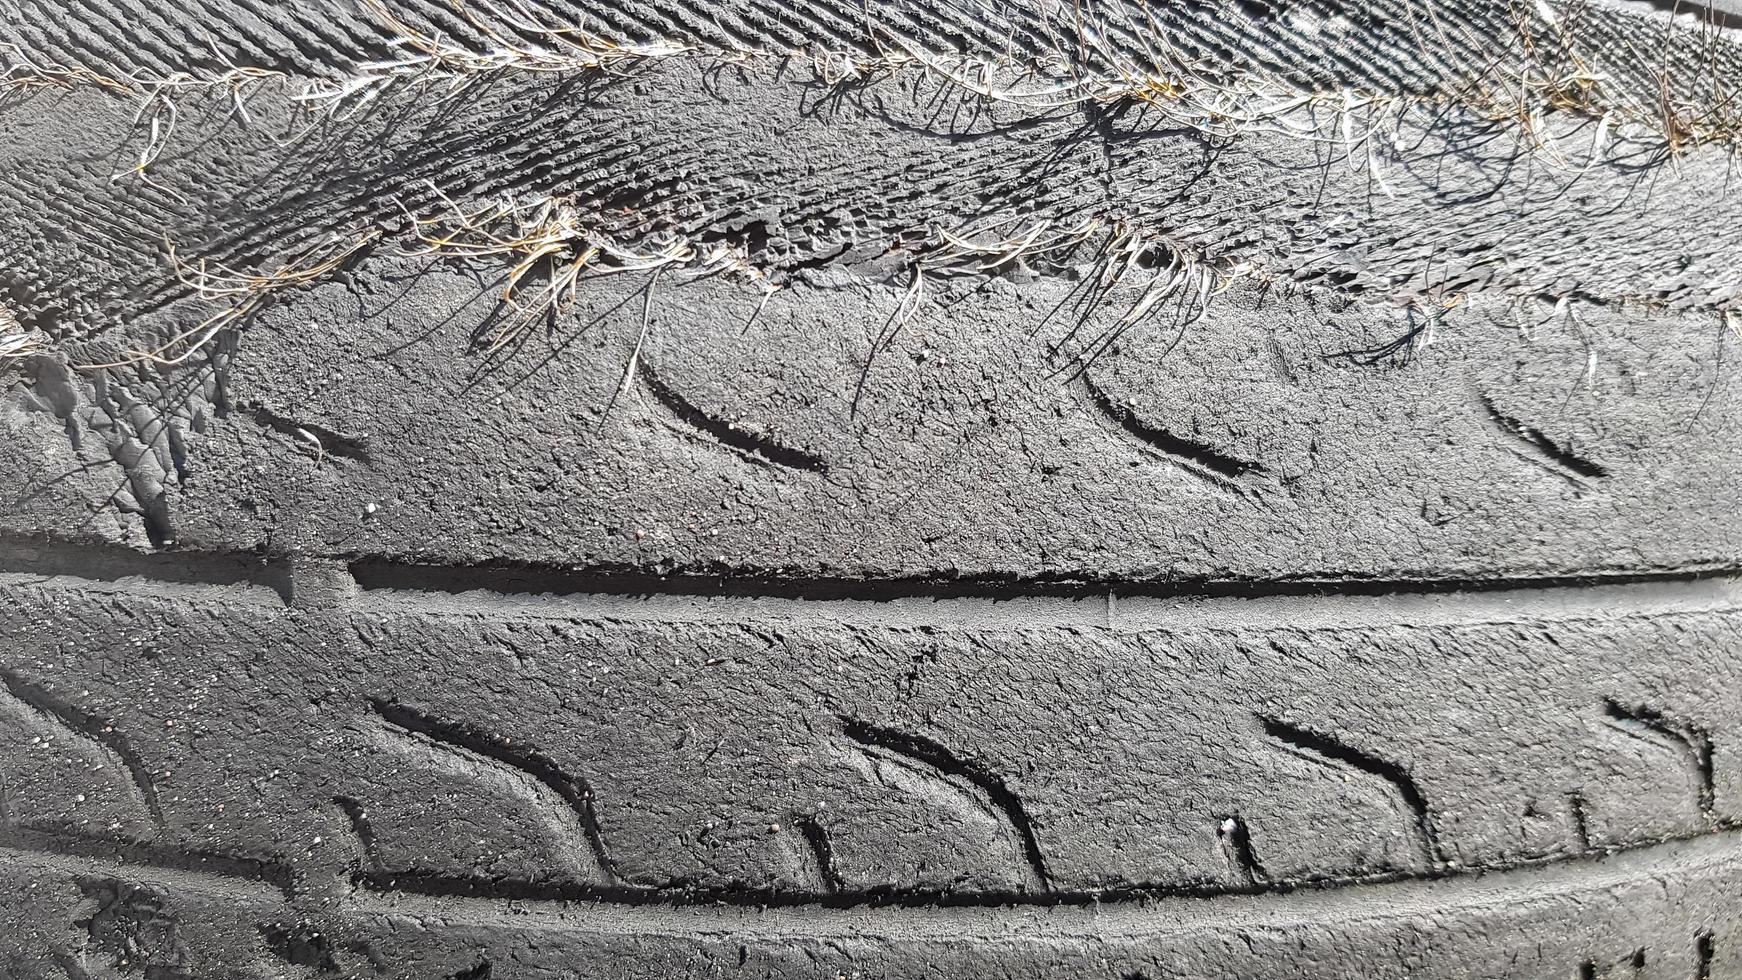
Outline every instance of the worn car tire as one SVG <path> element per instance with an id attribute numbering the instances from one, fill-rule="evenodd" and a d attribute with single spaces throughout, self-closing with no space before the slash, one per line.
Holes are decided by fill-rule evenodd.
<path id="1" fill-rule="evenodd" d="M 1616 3 L 1528 11 L 1481 3 L 1128 5 L 966 4 L 538 0 L 526 7 L 236 1 L 66 5 L 0 0 L 0 243 L 0 973 L 9 978 L 678 978 L 1742 978 L 1742 378 L 1727 347 L 1742 235 L 1725 118 L 1699 94 L 1738 73 L 1728 21 Z M 1684 86 L 1663 129 L 1629 107 Z"/>

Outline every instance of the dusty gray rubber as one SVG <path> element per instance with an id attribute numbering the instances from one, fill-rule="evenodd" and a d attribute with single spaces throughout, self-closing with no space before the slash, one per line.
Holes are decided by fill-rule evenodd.
<path id="1" fill-rule="evenodd" d="M 426 83 L 385 86 L 365 109 L 312 122 L 297 95 L 404 53 L 363 8 L 346 3 L 0 4 L 0 43 L 33 83 L 0 90 L 0 976 L 22 980 L 750 978 L 1742 978 L 1742 395 L 1732 337 L 1742 222 L 1725 145 L 1619 150 L 1556 169 L 1593 123 L 1552 113 L 1532 145 L 1469 86 L 1472 63 L 1517 80 L 1501 38 L 1566 22 L 1571 5 L 1242 3 L 1158 6 L 1150 26 L 1219 71 L 1343 99 L 1425 99 L 1379 160 L 1333 159 L 1356 142 L 1269 125 L 1219 135 L 1114 99 L 1042 107 L 981 98 L 934 70 L 837 68 L 911 49 L 1063 73 L 1144 48 L 1144 32 L 1084 30 L 1064 5 L 533 2 L 525 16 L 687 51 L 594 74 L 498 71 L 448 97 Z M 565 194 L 632 237 L 650 229 L 740 251 L 759 278 L 610 275 L 580 283 L 573 305 L 491 353 L 508 262 L 410 256 L 408 215 Z M 1582 11 L 1609 92 L 1657 91 L 1681 113 L 1738 70 L 1733 37 L 1708 26 L 1698 47 L 1638 43 L 1692 20 L 1617 1 Z M 179 364 L 99 367 L 201 324 L 214 312 L 162 254 L 260 272 L 333 233 L 369 241 L 324 279 L 282 290 Z M 1226 276 L 1212 303 L 1122 324 L 1142 289 L 1092 292 L 1120 227 L 1171 242 Z M 962 228 L 1060 227 L 1104 219 L 1081 248 L 973 270 L 933 265 Z M 460 39 L 471 24 L 443 3 L 401 3 L 403 17 Z M 197 81 L 240 66 L 280 73 L 241 94 Z M 135 85 L 124 98 L 74 69 Z"/>
<path id="2" fill-rule="evenodd" d="M 826 975 L 1351 976 L 1736 976 L 1736 843 L 1739 589 L 1726 580 L 1422 594 L 1175 597 L 1012 589 L 862 598 L 854 586 L 741 590 L 491 573 L 453 579 L 376 563 L 256 565 L 15 549 L 0 622 L 17 643 L 5 669 L 7 949 L 12 976 L 153 969 L 159 976 L 521 976 Z"/>

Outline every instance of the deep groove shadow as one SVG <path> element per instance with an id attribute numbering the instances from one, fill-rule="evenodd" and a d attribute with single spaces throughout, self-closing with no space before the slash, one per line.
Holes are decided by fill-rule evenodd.
<path id="1" fill-rule="evenodd" d="M 0 826 L 0 846 L 29 852 L 91 859 L 115 864 L 112 874 L 123 877 L 122 871 L 130 866 L 145 869 L 169 869 L 207 874 L 268 885 L 290 898 L 296 897 L 299 873 L 290 865 L 271 859 L 244 857 L 189 848 L 121 840 L 110 837 L 83 836 L 14 826 Z"/>
<path id="2" fill-rule="evenodd" d="M 69 538 L 0 533 L 0 572 L 48 577 L 65 576 L 91 581 L 116 582 L 130 577 L 181 585 L 224 587 L 249 586 L 270 589 L 288 602 L 290 591 L 289 564 L 256 554 L 181 550 L 153 553 L 138 551 L 104 541 L 83 541 Z"/>
<path id="3" fill-rule="evenodd" d="M 799 816 L 791 821 L 804 839 L 816 865 L 820 877 L 830 894 L 837 894 L 847 890 L 835 864 L 832 845 L 826 829 L 813 816 Z"/>
<path id="4" fill-rule="evenodd" d="M 1150 448 L 1166 456 L 1179 467 L 1202 481 L 1233 492 L 1246 492 L 1251 489 L 1238 483 L 1245 476 L 1266 474 L 1266 468 L 1258 463 L 1235 458 L 1206 445 L 1189 440 L 1145 423 L 1130 409 L 1117 403 L 1089 378 L 1085 371 L 1079 377 L 1096 409 L 1121 427 L 1124 431 Z"/>
<path id="5" fill-rule="evenodd" d="M 1580 853 L 1589 853 L 1593 846 L 1589 826 L 1589 818 L 1586 808 L 1586 801 L 1582 793 L 1574 791 L 1567 794 L 1569 820 L 1574 840 Z"/>
<path id="6" fill-rule="evenodd" d="M 1392 596 L 1539 591 L 1608 586 L 1680 585 L 1742 576 L 1742 562 L 1698 567 L 1513 577 L 1392 577 L 1364 576 L 1270 578 L 1100 577 L 1071 573 L 963 573 L 870 578 L 808 574 L 709 563 L 658 574 L 628 563 L 578 565 L 525 561 L 435 563 L 366 555 L 352 558 L 346 567 L 362 590 L 404 590 L 459 594 L 483 590 L 508 595 L 653 595 L 879 601 L 908 598 L 946 599 L 1103 598 L 1111 587 L 1122 596 L 1169 598 L 1258 598 L 1304 596 Z M 247 586 L 269 590 L 287 603 L 292 595 L 290 563 L 282 553 L 186 550 L 148 553 L 99 541 L 0 532 L 0 573 L 111 583 L 133 578 L 164 584 L 223 587 Z"/>
<path id="7" fill-rule="evenodd" d="M 1655 735 L 1679 747 L 1694 775 L 1696 787 L 1696 805 L 1701 816 L 1708 821 L 1715 820 L 1715 776 L 1711 735 L 1706 729 L 1686 722 L 1679 722 L 1644 704 L 1625 706 L 1612 698 L 1605 698 L 1604 703 L 1605 718 L 1610 725 L 1635 738 L 1648 738 Z"/>
<path id="8" fill-rule="evenodd" d="M 1484 865 L 1440 867 L 1424 872 L 1392 870 L 1298 881 L 1264 881 L 1245 888 L 1202 882 L 1182 884 L 1135 884 L 1049 891 L 920 889 L 886 887 L 818 892 L 677 883 L 670 886 L 568 884 L 428 873 L 354 872 L 350 883 L 369 892 L 385 895 L 587 903 L 631 907 L 699 908 L 725 906 L 764 910 L 807 907 L 830 909 L 925 908 L 1095 908 L 1124 903 L 1142 904 L 1164 898 L 1212 899 L 1232 895 L 1278 895 L 1359 889 L 1408 882 L 1448 880 L 1531 869 L 1602 863 L 1611 854 L 1542 857 Z M 295 900 L 309 883 L 289 865 L 212 853 L 0 827 L 0 847 L 44 855 L 59 855 L 115 863 L 111 875 L 125 881 L 127 868 L 180 870 L 269 885 Z M 1673 835 L 1621 848 L 1619 852 L 1697 840 L 1710 836 L 1705 833 Z M 1741 827 L 1726 822 L 1717 829 L 1734 835 Z"/>
<path id="9" fill-rule="evenodd" d="M 489 759 L 529 775 L 555 793 L 576 812 L 588 847 L 602 874 L 613 883 L 617 878 L 598 825 L 591 788 L 585 780 L 568 774 L 549 758 L 529 747 L 515 745 L 500 737 L 469 724 L 437 719 L 396 702 L 372 699 L 371 704 L 383 720 L 394 726 Z"/>
<path id="10" fill-rule="evenodd" d="M 704 412 L 667 386 L 659 377 L 647 357 L 638 358 L 638 373 L 644 385 L 663 406 L 689 425 L 728 447 L 766 462 L 796 470 L 826 474 L 830 471 L 827 462 L 820 457 L 804 451 L 785 446 Z"/>
<path id="11" fill-rule="evenodd" d="M 980 790 L 1003 816 L 1019 840 L 1024 858 L 1042 892 L 1052 892 L 1052 884 L 1034 827 L 1020 798 L 996 775 L 978 763 L 960 758 L 941 745 L 921 736 L 881 728 L 852 718 L 842 718 L 842 730 L 847 737 L 863 746 L 881 749 L 918 763 L 945 777 L 954 777 L 965 780 Z"/>
<path id="12" fill-rule="evenodd" d="M 866 579 L 742 572 L 724 569 L 714 575 L 702 570 L 659 575 L 628 565 L 577 567 L 532 563 L 426 564 L 371 557 L 352 560 L 347 568 L 363 591 L 402 591 L 459 594 L 484 591 L 505 595 L 552 595 L 689 596 L 713 598 L 761 598 L 876 602 L 911 598 L 1017 600 L 1031 598 L 1103 599 L 1111 588 L 1123 597 L 1190 598 L 1257 598 L 1307 596 L 1358 596 L 1373 597 L 1467 593 L 1528 592 L 1572 588 L 1690 583 L 1724 579 L 1742 574 L 1742 567 L 1514 578 L 1220 580 L 1208 579 L 1089 579 L 1068 575 L 1013 576 L 997 574 Z"/>
<path id="13" fill-rule="evenodd" d="M 1258 888 L 1268 884 L 1270 879 L 1252 846 L 1249 829 L 1244 820 L 1237 815 L 1228 815 L 1221 818 L 1218 831 L 1224 851 L 1232 868 L 1248 888 Z"/>
<path id="14" fill-rule="evenodd" d="M 1398 765 L 1347 745 L 1327 735 L 1290 725 L 1275 718 L 1259 716 L 1266 735 L 1290 748 L 1310 756 L 1316 756 L 1377 777 L 1391 784 L 1413 815 L 1412 821 L 1422 853 L 1431 868 L 1438 869 L 1444 865 L 1427 802 L 1407 770 Z"/>
<path id="15" fill-rule="evenodd" d="M 296 445 L 316 449 L 321 456 L 370 464 L 368 437 L 348 435 L 311 422 L 299 421 L 280 415 L 258 403 L 238 403 L 237 408 L 245 412 L 257 425 L 287 437 Z M 315 444 L 310 447 L 309 438 L 315 439 Z"/>
<path id="16" fill-rule="evenodd" d="M 1498 431 L 1514 440 L 1555 468 L 1586 479 L 1600 479 L 1610 476 L 1608 468 L 1585 458 L 1560 445 L 1539 430 L 1518 419 L 1501 411 L 1487 395 L 1479 395 L 1479 401 L 1490 422 Z"/>
<path id="17" fill-rule="evenodd" d="M 295 967 L 304 967 L 322 975 L 336 974 L 339 969 L 329 939 L 308 922 L 292 923 L 274 922 L 258 924 L 256 928 L 266 948 L 285 963 Z"/>
<path id="18" fill-rule="evenodd" d="M 362 851 L 362 859 L 366 870 L 373 871 L 381 869 L 373 828 L 367 817 L 367 811 L 357 799 L 338 795 L 334 800 L 346 817 Z"/>
<path id="19" fill-rule="evenodd" d="M 118 759 L 139 791 L 149 811 L 152 822 L 160 829 L 165 825 L 165 817 L 150 770 L 128 740 L 116 729 L 42 687 L 26 681 L 10 670 L 0 670 L 0 684 L 16 699 L 85 738 L 105 748 Z"/>

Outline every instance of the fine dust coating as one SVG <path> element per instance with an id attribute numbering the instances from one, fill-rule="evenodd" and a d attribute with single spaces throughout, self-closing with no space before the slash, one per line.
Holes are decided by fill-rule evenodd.
<path id="1" fill-rule="evenodd" d="M 1742 506 L 1736 299 L 1742 218 L 1733 184 L 1742 69 L 1733 11 L 1621 1 L 1191 2 L 351 0 L 67 4 L 0 0 L 0 977 L 24 980 L 758 978 L 1742 978 Z"/>

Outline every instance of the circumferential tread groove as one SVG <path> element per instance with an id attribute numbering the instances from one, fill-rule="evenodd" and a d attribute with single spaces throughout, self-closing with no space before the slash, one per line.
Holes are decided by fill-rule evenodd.
<path id="1" fill-rule="evenodd" d="M 1583 794 L 1577 791 L 1567 793 L 1567 806 L 1570 828 L 1578 853 L 1589 853 L 1593 847 L 1585 798 Z"/>
<path id="2" fill-rule="evenodd" d="M 232 883 L 249 882 L 270 887 L 287 898 L 296 896 L 300 880 L 298 871 L 283 861 L 238 856 L 166 844 L 146 843 L 32 830 L 15 826 L 0 827 L 0 847 L 28 853 L 100 860 L 122 876 L 131 868 L 136 874 L 160 875 L 166 871 L 226 879 Z"/>

